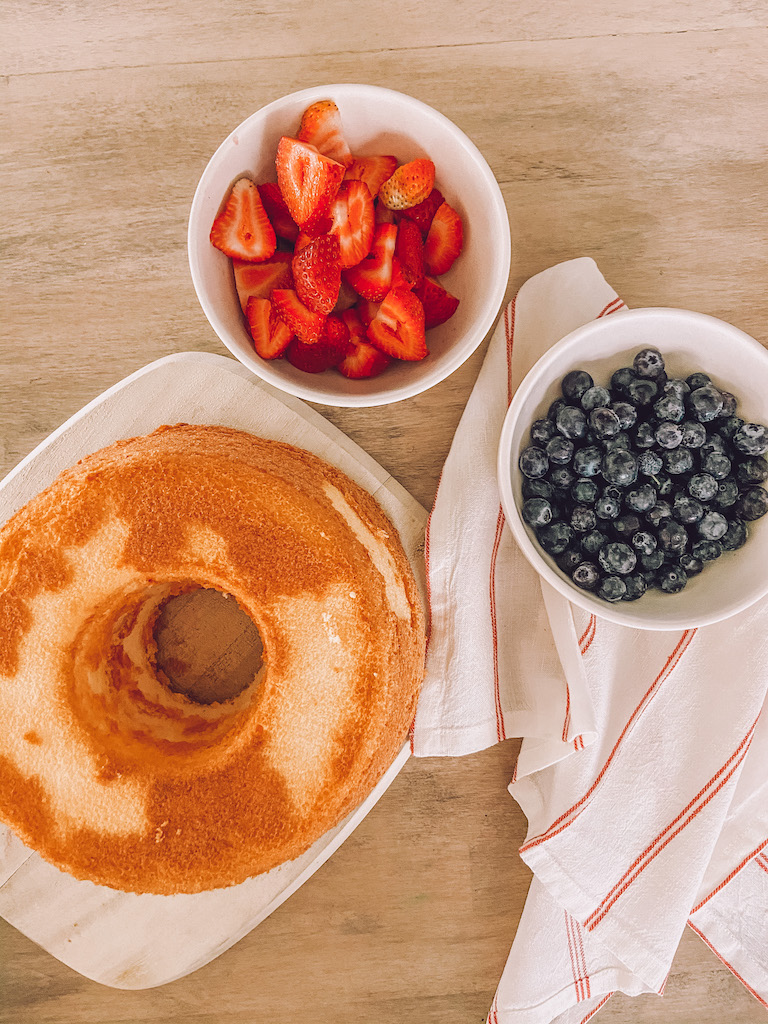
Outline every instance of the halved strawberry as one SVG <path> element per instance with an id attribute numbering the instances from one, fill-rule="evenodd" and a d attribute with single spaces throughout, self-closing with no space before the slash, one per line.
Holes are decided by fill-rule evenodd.
<path id="1" fill-rule="evenodd" d="M 424 275 L 424 247 L 420 231 L 413 221 L 402 219 L 398 226 L 395 249 L 395 253 L 403 277 L 410 287 L 416 286 Z"/>
<path id="2" fill-rule="evenodd" d="M 295 242 L 300 229 L 291 216 L 277 184 L 272 182 L 266 182 L 257 186 L 264 208 L 277 236 L 291 243 Z"/>
<path id="3" fill-rule="evenodd" d="M 376 224 L 369 254 L 355 266 L 344 271 L 344 279 L 362 296 L 375 302 L 381 301 L 390 289 L 392 277 L 392 262 L 394 254 L 398 229 L 395 224 Z"/>
<path id="4" fill-rule="evenodd" d="M 395 358 L 412 361 L 423 359 L 428 353 L 425 341 L 424 310 L 420 301 L 409 289 L 397 288 L 390 291 L 380 305 L 378 313 L 367 329 L 368 338 L 374 345 Z"/>
<path id="5" fill-rule="evenodd" d="M 230 257 L 251 261 L 267 260 L 274 252 L 276 247 L 276 236 L 265 210 L 255 183 L 247 177 L 241 177 L 234 183 L 221 213 L 216 218 L 210 231 L 210 240 L 213 245 Z"/>
<path id="6" fill-rule="evenodd" d="M 413 221 L 419 229 L 423 239 L 427 236 L 434 214 L 444 201 L 444 197 L 437 189 L 433 189 L 427 198 L 415 206 L 399 211 L 399 216 Z"/>
<path id="7" fill-rule="evenodd" d="M 434 186 L 435 176 L 435 165 L 430 159 L 420 158 L 399 166 L 389 179 L 383 183 L 378 192 L 378 197 L 384 205 L 393 210 L 407 209 L 420 203 L 428 197 Z"/>
<path id="8" fill-rule="evenodd" d="M 401 287 L 411 290 L 413 289 L 413 285 L 404 277 L 400 263 L 396 256 L 393 258 L 392 279 L 391 288 Z"/>
<path id="9" fill-rule="evenodd" d="M 349 309 L 342 314 L 342 318 L 349 331 L 349 343 L 352 349 L 338 365 L 339 372 L 351 379 L 360 379 L 375 376 L 382 372 L 391 361 L 390 357 L 368 342 L 365 330 L 360 318 L 355 310 Z"/>
<path id="10" fill-rule="evenodd" d="M 354 310 L 365 329 L 369 326 L 378 313 L 380 303 L 360 297 L 354 306 Z"/>
<path id="11" fill-rule="evenodd" d="M 370 191 L 363 181 L 351 180 L 342 184 L 330 210 L 332 221 L 331 233 L 338 237 L 340 245 L 340 264 L 343 269 L 354 266 L 368 254 L 372 243 L 374 227 L 374 209 Z"/>
<path id="12" fill-rule="evenodd" d="M 398 161 L 395 156 L 387 155 L 377 155 L 366 157 L 356 157 L 348 164 L 344 180 L 355 179 L 364 181 L 368 186 L 371 196 L 375 199 L 382 184 L 391 177 L 398 165 Z"/>
<path id="13" fill-rule="evenodd" d="M 430 275 L 437 276 L 448 271 L 463 248 L 463 226 L 459 214 L 448 204 L 444 202 L 435 213 L 424 245 L 424 256 L 425 268 Z"/>
<path id="14" fill-rule="evenodd" d="M 307 308 L 300 300 L 295 290 L 289 289 L 275 289 L 272 293 L 271 300 L 277 313 L 299 340 L 307 344 L 312 344 L 318 341 L 322 333 L 326 317 Z"/>
<path id="15" fill-rule="evenodd" d="M 413 290 L 422 303 L 424 309 L 426 330 L 447 321 L 455 312 L 459 304 L 459 299 L 451 294 L 437 282 L 425 275 L 419 283 Z"/>
<path id="16" fill-rule="evenodd" d="M 306 344 L 294 339 L 288 347 L 285 354 L 288 361 L 298 368 L 311 373 L 318 373 L 337 365 L 353 350 L 348 329 L 342 319 L 331 314 L 327 319 L 320 339 L 312 344 Z"/>
<path id="17" fill-rule="evenodd" d="M 269 299 L 250 296 L 247 302 L 245 313 L 249 328 L 256 352 L 264 359 L 274 359 L 280 357 L 288 346 L 293 336 L 291 330 L 276 313 Z"/>
<path id="18" fill-rule="evenodd" d="M 333 235 L 324 235 L 314 239 L 296 252 L 291 263 L 295 290 L 300 300 L 313 312 L 327 315 L 331 312 L 338 298 L 341 281 L 341 269 L 339 264 L 340 248 L 338 238 Z"/>
<path id="19" fill-rule="evenodd" d="M 337 104 L 331 100 L 322 100 L 311 105 L 303 112 L 297 137 L 302 142 L 310 143 L 322 154 L 348 167 L 353 158 L 343 133 L 341 116 Z"/>
<path id="20" fill-rule="evenodd" d="M 278 185 L 290 215 L 299 227 L 311 233 L 312 224 L 327 215 L 330 205 L 334 200 L 345 171 L 344 165 L 324 156 L 312 145 L 283 136 L 278 144 L 276 162 Z"/>
<path id="21" fill-rule="evenodd" d="M 274 288 L 290 288 L 293 282 L 291 270 L 292 254 L 287 252 L 275 251 L 269 259 L 259 263 L 254 263 L 237 259 L 232 260 L 236 288 L 242 309 L 245 311 L 249 297 L 268 299 Z"/>

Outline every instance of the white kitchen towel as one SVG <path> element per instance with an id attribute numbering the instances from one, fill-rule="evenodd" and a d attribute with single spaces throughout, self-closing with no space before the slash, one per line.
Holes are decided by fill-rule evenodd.
<path id="1" fill-rule="evenodd" d="M 765 917 L 748 909 L 768 906 L 768 860 L 761 857 L 768 844 L 768 716 L 760 717 L 768 686 L 768 605 L 764 602 L 721 624 L 676 633 L 632 630 L 581 611 L 538 581 L 516 548 L 501 511 L 495 480 L 496 447 L 505 411 L 522 376 L 550 345 L 581 324 L 625 308 L 591 260 L 584 258 L 559 265 L 527 281 L 499 323 L 445 465 L 426 535 L 432 620 L 425 686 L 414 728 L 413 748 L 416 755 L 469 753 L 509 736 L 524 737 L 510 790 L 528 817 L 529 829 L 520 854 L 535 874 L 530 893 L 489 1017 L 491 1024 L 577 1023 L 588 1019 L 616 989 L 632 995 L 662 991 L 681 934 L 688 921 L 760 1001 L 768 999 L 768 961 Z"/>

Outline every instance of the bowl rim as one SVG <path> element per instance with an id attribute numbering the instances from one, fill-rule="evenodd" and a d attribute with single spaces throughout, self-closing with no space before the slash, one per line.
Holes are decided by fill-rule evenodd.
<path id="1" fill-rule="evenodd" d="M 745 610 L 768 594 L 768 573 L 762 587 L 740 599 L 733 599 L 706 615 L 700 615 L 693 619 L 680 613 L 664 619 L 648 619 L 637 614 L 632 603 L 610 604 L 569 583 L 547 563 L 529 535 L 516 502 L 509 468 L 513 434 L 516 426 L 520 408 L 531 390 L 531 382 L 551 378 L 547 371 L 569 347 L 575 349 L 590 335 L 612 329 L 617 322 L 627 320 L 638 321 L 664 317 L 672 321 L 706 324 L 722 331 L 738 342 L 755 348 L 768 361 L 768 350 L 746 332 L 712 315 L 675 307 L 654 306 L 620 310 L 607 317 L 590 321 L 570 332 L 547 349 L 523 378 L 515 391 L 504 418 L 497 451 L 497 481 L 501 504 L 507 524 L 522 553 L 541 578 L 569 601 L 587 612 L 621 625 L 644 630 L 663 631 L 697 628 L 725 620 Z"/>
<path id="2" fill-rule="evenodd" d="M 194 192 L 187 223 L 187 257 L 195 293 L 206 318 L 221 342 L 248 369 L 271 386 L 302 399 L 325 406 L 356 408 L 383 406 L 405 400 L 427 391 L 448 377 L 474 353 L 493 328 L 502 310 L 511 269 L 511 232 L 506 206 L 499 184 L 481 151 L 463 131 L 445 115 L 428 104 L 405 93 L 374 85 L 350 83 L 331 83 L 311 87 L 286 94 L 257 109 L 230 131 L 211 156 L 201 174 Z M 319 393 L 299 382 L 284 379 L 265 362 L 264 367 L 243 360 L 226 338 L 227 331 L 221 323 L 214 307 L 205 297 L 203 275 L 197 259 L 195 226 L 199 219 L 208 177 L 230 147 L 234 138 L 253 121 L 262 119 L 289 101 L 309 103 L 332 92 L 341 105 L 345 96 L 368 97 L 372 102 L 383 97 L 396 97 L 398 101 L 419 109 L 442 126 L 469 154 L 486 185 L 491 205 L 491 218 L 501 220 L 501 250 L 487 269 L 492 285 L 492 299 L 485 314 L 473 322 L 458 344 L 446 353 L 443 361 L 419 380 L 373 391 L 334 395 Z M 355 383 L 346 381 L 347 388 Z"/>

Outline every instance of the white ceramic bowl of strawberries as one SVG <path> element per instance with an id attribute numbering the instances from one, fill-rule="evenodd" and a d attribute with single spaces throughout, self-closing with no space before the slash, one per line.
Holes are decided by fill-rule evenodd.
<path id="1" fill-rule="evenodd" d="M 358 407 L 391 404 L 421 393 L 447 377 L 473 353 L 492 328 L 504 301 L 510 266 L 510 227 L 500 188 L 480 151 L 451 121 L 427 105 L 402 93 L 369 85 L 339 84 L 312 88 L 283 97 L 254 113 L 229 135 L 211 158 L 198 184 L 189 217 L 188 252 L 194 287 L 208 320 L 228 350 L 259 377 L 289 394 L 324 405 Z"/>

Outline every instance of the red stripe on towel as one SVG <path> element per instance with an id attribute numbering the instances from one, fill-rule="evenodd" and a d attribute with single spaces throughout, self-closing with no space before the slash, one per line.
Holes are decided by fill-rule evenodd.
<path id="1" fill-rule="evenodd" d="M 598 319 L 604 316 L 616 311 L 625 305 L 622 299 L 618 295 L 614 299 L 609 302 L 597 316 Z"/>
<path id="2" fill-rule="evenodd" d="M 504 315 L 504 321 L 506 345 L 507 369 L 507 407 L 511 403 L 513 395 L 512 382 L 512 352 L 514 341 L 516 299 L 513 299 L 511 303 L 505 308 Z"/>
<path id="3" fill-rule="evenodd" d="M 689 825 L 727 783 L 744 760 L 757 724 L 757 719 L 729 759 L 696 795 L 635 860 L 606 896 L 601 903 L 585 921 L 585 927 L 591 931 L 602 921 L 615 903 L 666 846 Z"/>
<path id="4" fill-rule="evenodd" d="M 757 864 L 760 868 L 768 873 L 768 862 L 764 854 L 760 854 L 756 859 Z"/>
<path id="5" fill-rule="evenodd" d="M 580 1024 L 587 1024 L 608 1001 L 614 993 L 610 992 L 581 1020 Z"/>
<path id="6" fill-rule="evenodd" d="M 586 959 L 583 941 L 581 924 L 574 918 L 572 924 L 575 934 L 577 942 L 577 950 L 581 966 L 581 970 L 586 989 L 586 998 L 591 998 L 591 992 L 590 979 Z"/>
<path id="7" fill-rule="evenodd" d="M 585 997 L 585 992 L 580 967 L 577 962 L 575 941 L 572 929 L 572 919 L 567 910 L 564 913 L 565 926 L 573 977 L 577 1003 L 583 1001 Z"/>
<path id="8" fill-rule="evenodd" d="M 594 640 L 596 634 L 597 618 L 595 615 L 591 615 L 588 625 L 579 642 L 580 654 L 584 655 Z"/>
<path id="9" fill-rule="evenodd" d="M 757 866 L 768 873 L 768 868 L 764 861 L 764 856 L 761 856 L 761 852 L 768 844 L 768 837 L 753 851 L 744 858 L 737 867 L 732 870 L 727 877 L 722 880 L 718 886 L 717 886 L 691 910 L 691 914 L 695 914 L 699 910 L 712 898 L 728 884 L 745 867 L 753 860 Z"/>
<path id="10" fill-rule="evenodd" d="M 505 517 L 501 507 L 498 514 L 494 543 L 491 557 L 490 572 L 490 585 L 489 590 L 492 640 L 493 650 L 494 695 L 496 711 L 497 735 L 499 741 L 506 739 L 500 692 L 500 683 L 498 663 L 498 638 L 495 582 L 496 562 L 505 524 Z"/>
<path id="11" fill-rule="evenodd" d="M 680 639 L 661 670 L 634 710 L 624 727 L 601 770 L 590 787 L 580 800 L 555 820 L 547 830 L 520 847 L 520 853 L 529 849 L 542 843 L 558 834 L 575 821 L 602 781 L 621 744 L 636 721 L 648 705 L 664 680 L 670 675 L 687 649 L 696 633 L 695 629 L 684 631 Z"/>
<path id="12" fill-rule="evenodd" d="M 714 946 L 702 931 L 689 920 L 688 923 L 689 927 L 699 936 L 718 958 L 734 975 L 744 986 L 764 1007 L 768 1008 L 768 1002 L 762 997 L 746 981 Z"/>

